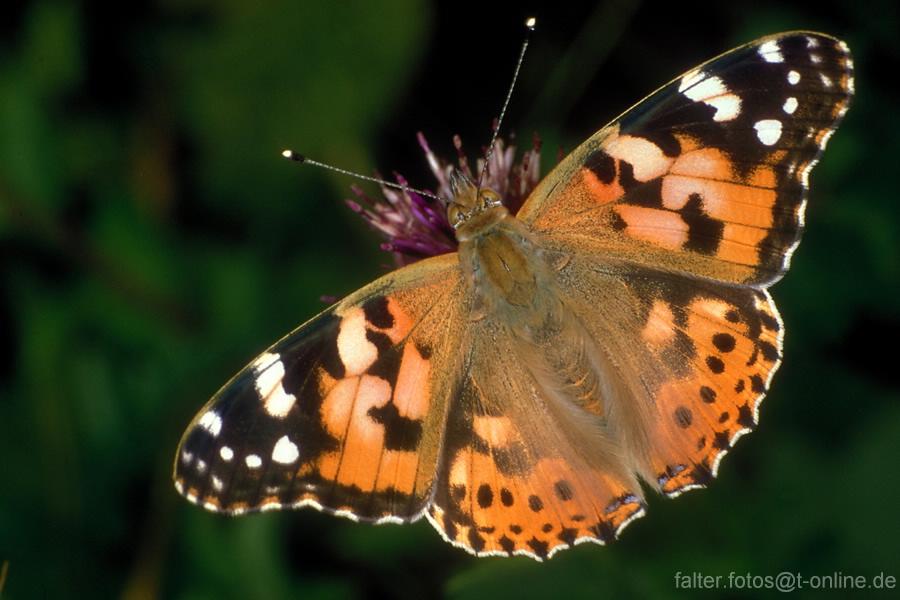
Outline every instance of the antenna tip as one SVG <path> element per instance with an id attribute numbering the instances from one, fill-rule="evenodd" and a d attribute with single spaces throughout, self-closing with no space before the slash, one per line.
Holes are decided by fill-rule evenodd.
<path id="1" fill-rule="evenodd" d="M 306 161 L 304 156 L 293 151 L 294 150 L 286 149 L 281 153 L 284 158 L 297 162 L 302 162 Z"/>
<path id="2" fill-rule="evenodd" d="M 525 26 L 531 31 L 535 31 L 534 30 L 536 26 L 536 18 L 532 16 L 532 17 L 527 18 L 525 22 Z"/>

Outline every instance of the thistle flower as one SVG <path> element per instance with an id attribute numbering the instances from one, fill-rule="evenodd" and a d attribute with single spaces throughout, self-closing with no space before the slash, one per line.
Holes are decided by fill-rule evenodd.
<path id="1" fill-rule="evenodd" d="M 433 153 L 421 131 L 417 137 L 436 182 L 433 193 L 438 198 L 431 198 L 407 189 L 399 190 L 381 186 L 382 199 L 371 198 L 355 184 L 351 188 L 357 199 L 347 199 L 348 206 L 388 240 L 380 245 L 383 250 L 393 253 L 398 266 L 410 264 L 424 258 L 455 251 L 458 243 L 447 217 L 447 204 L 453 197 L 450 185 L 450 175 L 457 169 L 473 181 L 477 181 L 484 164 L 484 158 L 478 159 L 473 173 L 458 135 L 453 140 L 457 153 L 457 165 L 442 160 Z M 499 194 L 503 203 L 512 214 L 516 213 L 539 181 L 540 167 L 540 140 L 535 136 L 530 150 L 524 153 L 520 162 L 515 162 L 516 146 L 498 138 L 482 183 L 483 187 L 490 188 Z M 395 173 L 395 181 L 402 186 L 407 186 L 406 178 Z"/>

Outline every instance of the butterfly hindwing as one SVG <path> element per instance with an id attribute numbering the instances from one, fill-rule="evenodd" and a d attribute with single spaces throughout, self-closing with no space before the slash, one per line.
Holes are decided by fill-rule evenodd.
<path id="1" fill-rule="evenodd" d="M 741 436 L 755 428 L 760 404 L 781 361 L 783 329 L 779 315 L 767 291 L 737 288 L 706 288 L 689 281 L 661 276 L 650 280 L 633 280 L 633 285 L 655 290 L 644 297 L 648 315 L 640 339 L 649 345 L 656 361 L 650 369 L 658 372 L 654 398 L 657 416 L 648 434 L 655 440 L 652 463 L 660 490 L 670 496 L 705 485 L 716 475 L 721 460 Z M 690 340 L 690 344 L 681 345 L 675 339 Z"/>
<path id="2" fill-rule="evenodd" d="M 175 462 L 175 486 L 190 500 L 209 509 L 234 514 L 285 507 L 310 505 L 364 520 L 408 520 L 422 514 L 431 486 L 452 382 L 432 364 L 453 362 L 448 353 L 458 328 L 450 326 L 460 302 L 452 254 L 421 262 L 381 278 L 308 322 L 263 353 L 222 388 L 197 415 L 183 437 Z"/>
<path id="3" fill-rule="evenodd" d="M 645 513 L 639 484 L 600 427 L 601 420 L 574 412 L 565 400 L 553 393 L 560 388 L 548 378 L 541 380 L 526 365 L 533 363 L 535 350 L 522 343 L 504 324 L 486 319 L 470 327 L 472 349 L 454 407 L 450 414 L 429 519 L 448 541 L 477 555 L 525 555 L 539 559 L 547 558 L 559 550 L 588 540 L 600 544 L 612 541 L 627 524 Z"/>
<path id="4" fill-rule="evenodd" d="M 615 366 L 607 370 L 604 376 L 618 384 L 615 388 L 629 407 L 648 407 L 627 419 L 621 410 L 617 421 L 624 434 L 620 436 L 626 453 L 635 458 L 635 465 L 645 481 L 670 496 L 708 483 L 715 475 L 720 461 L 740 436 L 756 427 L 759 406 L 781 361 L 783 327 L 778 312 L 767 291 L 719 284 L 643 267 L 627 267 L 612 271 L 597 268 L 591 259 L 575 258 L 559 275 L 561 295 L 597 343 L 600 352 L 615 358 Z"/>
<path id="5" fill-rule="evenodd" d="M 844 42 L 813 32 L 795 32 L 766 37 L 731 51 L 692 70 L 658 90 L 577 148 L 541 183 L 519 213 L 519 218 L 553 238 L 569 237 L 582 251 L 731 283 L 766 286 L 783 276 L 803 228 L 808 176 L 848 106 L 853 90 L 852 60 Z"/>

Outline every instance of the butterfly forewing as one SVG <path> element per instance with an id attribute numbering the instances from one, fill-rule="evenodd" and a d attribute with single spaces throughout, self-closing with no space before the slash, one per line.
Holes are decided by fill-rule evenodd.
<path id="1" fill-rule="evenodd" d="M 731 283 L 768 286 L 783 275 L 802 231 L 809 174 L 847 108 L 853 91 L 852 61 L 844 42 L 810 31 L 773 35 L 726 53 L 670 82 L 582 144 L 545 179 L 519 213 L 519 218 L 554 237 L 577 236 L 581 251 Z"/>
<path id="2" fill-rule="evenodd" d="M 445 256 L 421 262 L 380 279 L 307 323 L 263 353 L 220 390 L 197 415 L 182 440 L 175 462 L 175 486 L 190 500 L 212 510 L 234 514 L 292 506 L 310 505 L 364 520 L 406 520 L 421 515 L 430 492 L 448 400 L 454 383 L 448 375 L 456 358 L 449 352 L 458 331 L 448 325 L 462 308 L 454 260 Z M 437 360 L 443 369 L 432 367 Z"/>

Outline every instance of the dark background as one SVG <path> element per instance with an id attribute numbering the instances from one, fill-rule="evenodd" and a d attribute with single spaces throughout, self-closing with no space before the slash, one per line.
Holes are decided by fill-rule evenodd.
<path id="1" fill-rule="evenodd" d="M 5 597 L 244 598 L 409 598 L 565 597 L 569 598 L 682 597 L 696 593 L 675 588 L 675 572 L 827 575 L 900 575 L 900 404 L 896 373 L 900 332 L 900 217 L 898 209 L 898 4 L 883 2 L 564 2 L 508 8 L 466 0 L 437 4 L 416 0 L 334 2 L 158 0 L 131 2 L 3 2 L 0 14 L 0 565 L 8 560 Z M 382 272 L 389 260 L 365 225 L 342 204 L 352 180 L 285 162 L 278 154 L 286 146 L 363 173 L 399 170 L 415 185 L 433 185 L 414 137 L 422 129 L 439 155 L 452 156 L 451 135 L 460 132 L 474 158 L 503 99 L 528 13 L 541 19 L 506 125 L 529 140 L 535 130 L 545 139 L 544 166 L 662 83 L 715 54 L 762 35 L 794 28 L 816 29 L 845 38 L 856 56 L 858 97 L 813 177 L 807 232 L 787 278 L 772 290 L 787 324 L 785 362 L 761 411 L 761 428 L 729 455 L 714 486 L 673 500 L 651 497 L 649 511 L 611 547 L 579 546 L 542 565 L 527 559 L 475 559 L 443 542 L 425 521 L 409 526 L 363 526 L 308 510 L 238 519 L 213 516 L 186 503 L 172 490 L 170 468 L 179 436 L 193 414 L 225 380 L 271 342 L 324 307 L 321 294 L 344 295 Z M 705 592 L 704 596 L 752 597 L 759 591 Z"/>

